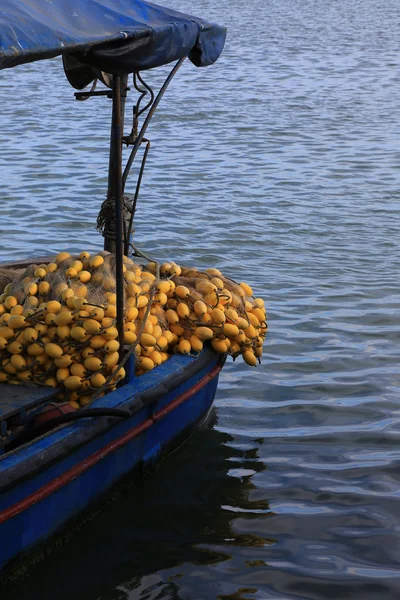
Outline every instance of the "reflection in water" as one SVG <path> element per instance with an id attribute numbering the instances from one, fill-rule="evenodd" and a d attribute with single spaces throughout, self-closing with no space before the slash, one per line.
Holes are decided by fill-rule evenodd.
<path id="1" fill-rule="evenodd" d="M 203 576 L 196 574 L 196 565 L 207 565 L 215 569 L 214 582 L 216 596 L 220 588 L 221 565 L 232 562 L 231 549 L 263 548 L 277 541 L 255 532 L 242 533 L 240 522 L 244 519 L 259 519 L 261 514 L 267 517 L 272 516 L 266 499 L 251 499 L 251 476 L 266 469 L 265 465 L 257 460 L 257 443 L 253 448 L 241 451 L 231 447 L 232 437 L 211 428 L 216 416 L 212 414 L 208 423 L 174 454 L 161 464 L 160 468 L 143 479 L 136 480 L 126 489 L 119 494 L 60 547 L 53 547 L 52 553 L 29 570 L 29 576 L 6 587 L 2 592 L 2 600 L 27 597 L 31 600 L 51 600 L 57 589 L 57 600 L 84 599 L 119 600 L 125 598 L 171 598 L 196 597 L 195 590 Z M 253 564 L 249 561 L 248 567 L 261 567 L 262 561 Z M 242 598 L 242 596 L 221 595 L 221 598 Z M 234 525 L 238 516 L 239 526 Z"/>

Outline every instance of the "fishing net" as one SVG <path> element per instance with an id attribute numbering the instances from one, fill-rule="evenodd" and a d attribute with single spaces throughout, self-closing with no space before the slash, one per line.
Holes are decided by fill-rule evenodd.
<path id="1" fill-rule="evenodd" d="M 63 251 L 52 262 L 39 265 L 32 264 L 21 270 L 0 270 L 0 382 L 45 384 L 60 389 L 59 398 L 70 402 L 73 407 L 87 406 L 93 399 L 115 388 L 125 376 L 124 366 L 130 354 L 135 357 L 136 374 L 140 376 L 166 361 L 173 353 L 198 354 L 207 342 L 216 352 L 231 355 L 234 359 L 241 354 L 248 365 L 255 366 L 261 357 L 263 342 L 267 331 L 266 316 L 263 299 L 253 297 L 251 286 L 224 277 L 218 269 L 199 270 L 180 266 L 173 262 L 160 264 L 154 261 L 124 257 L 124 356 L 121 360 L 116 319 L 115 255 L 103 251 L 93 256 L 86 251 L 75 257 Z"/>

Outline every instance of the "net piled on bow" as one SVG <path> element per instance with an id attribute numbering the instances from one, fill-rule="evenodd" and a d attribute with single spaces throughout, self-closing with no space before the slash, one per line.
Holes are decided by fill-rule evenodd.
<path id="1" fill-rule="evenodd" d="M 17 383 L 29 381 L 60 388 L 60 399 L 68 399 L 75 408 L 89 404 L 94 397 L 113 389 L 126 374 L 119 361 L 119 345 L 116 324 L 115 256 L 104 251 L 92 257 L 85 251 L 75 258 L 63 251 L 49 264 L 31 265 L 20 271 L 8 272 L 9 280 L 0 294 L 0 381 Z M 153 369 L 176 352 L 187 354 L 199 353 L 208 341 L 217 352 L 230 354 L 235 358 L 241 354 L 249 365 L 255 366 L 262 355 L 262 344 L 267 330 L 264 303 L 260 298 L 253 298 L 251 289 L 246 283 L 239 284 L 223 276 L 218 269 L 208 269 L 204 272 L 170 263 L 149 262 L 143 265 L 124 256 L 124 342 L 127 351 L 134 354 L 136 359 L 136 373 L 140 375 Z"/>

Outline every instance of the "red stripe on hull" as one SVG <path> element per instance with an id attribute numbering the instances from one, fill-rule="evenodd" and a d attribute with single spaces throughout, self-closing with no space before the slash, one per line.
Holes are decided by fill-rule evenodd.
<path id="1" fill-rule="evenodd" d="M 219 364 L 214 367 L 212 371 L 205 376 L 195 385 L 172 401 L 162 409 L 158 411 L 150 418 L 107 445 L 50 482 L 43 486 L 23 500 L 0 512 L 0 524 L 22 512 L 48 496 L 79 476 L 109 454 L 119 449 L 146 430 L 200 390 L 212 380 L 219 372 L 222 368 L 223 364 Z"/>

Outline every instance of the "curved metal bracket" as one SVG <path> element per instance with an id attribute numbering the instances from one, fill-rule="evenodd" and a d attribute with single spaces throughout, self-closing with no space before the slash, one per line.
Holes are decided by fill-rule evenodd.
<path id="1" fill-rule="evenodd" d="M 141 110 L 136 116 L 137 117 L 149 108 L 149 111 L 141 128 L 134 141 L 134 144 L 124 170 L 122 178 L 122 192 L 124 192 L 127 178 L 141 143 L 142 143 L 144 136 L 151 119 L 152 118 L 157 107 L 169 84 L 176 73 L 184 61 L 186 57 L 184 57 L 177 62 L 166 79 L 155 98 L 153 93 L 151 100 L 145 108 Z M 142 78 L 137 74 L 140 82 L 148 89 L 150 88 L 144 82 Z M 140 100 L 148 93 L 143 90 Z"/>

